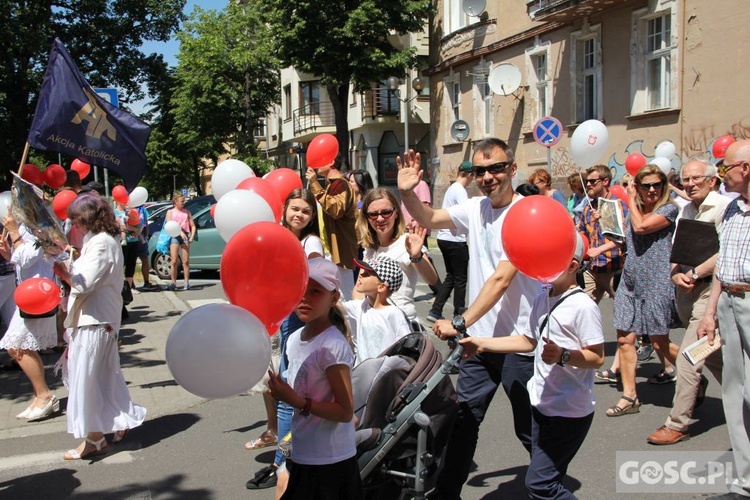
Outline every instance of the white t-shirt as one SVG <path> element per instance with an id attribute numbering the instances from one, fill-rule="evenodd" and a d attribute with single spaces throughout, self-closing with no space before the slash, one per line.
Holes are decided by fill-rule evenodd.
<path id="1" fill-rule="evenodd" d="M 595 404 L 593 370 L 566 365 L 547 364 L 540 358 L 546 338 L 550 338 L 555 344 L 570 350 L 577 350 L 604 342 L 600 310 L 594 301 L 586 293 L 576 292 L 574 288 L 559 296 L 548 298 L 546 293 L 542 292 L 534 302 L 530 318 L 529 329 L 523 334 L 538 341 L 535 356 L 534 374 L 527 384 L 531 405 L 546 416 L 556 416 L 572 418 L 580 418 L 593 413 Z M 542 333 L 538 330 L 549 311 L 562 297 L 567 297 L 552 313 Z"/>
<path id="2" fill-rule="evenodd" d="M 301 243 L 306 256 L 309 258 L 311 254 L 317 253 L 322 257 L 326 256 L 323 245 L 321 239 L 317 236 L 313 234 L 309 234 L 302 239 Z"/>
<path id="3" fill-rule="evenodd" d="M 377 250 L 369 248 L 364 250 L 364 258 L 366 262 L 380 255 L 385 255 L 389 257 L 400 265 L 404 274 L 404 279 L 400 288 L 391 294 L 391 301 L 406 314 L 410 321 L 417 319 L 417 312 L 414 303 L 414 297 L 417 283 L 421 278 L 418 270 L 414 264 L 410 261 L 410 257 L 405 244 L 407 234 L 403 234 L 393 243 L 389 246 L 385 247 L 379 247 Z M 422 252 L 426 255 L 428 255 L 427 247 L 423 247 Z"/>
<path id="4" fill-rule="evenodd" d="M 452 206 L 460 204 L 468 200 L 468 194 L 464 186 L 458 182 L 453 182 L 446 191 L 443 200 L 442 208 L 446 209 Z M 455 242 L 466 242 L 466 235 L 457 230 L 441 229 L 436 232 L 436 239 Z"/>
<path id="5" fill-rule="evenodd" d="M 334 325 L 307 341 L 300 340 L 303 328 L 292 333 L 287 342 L 287 353 L 289 364 L 287 375 L 288 382 L 300 396 L 310 398 L 316 402 L 334 402 L 334 395 L 326 374 L 326 368 L 337 365 L 346 365 L 351 369 L 354 359 L 354 355 L 345 337 Z M 339 423 L 312 415 L 304 416 L 295 411 L 292 420 L 293 449 L 292 454 L 295 463 L 310 465 L 332 464 L 353 457 L 356 453 L 354 421 Z"/>
<path id="6" fill-rule="evenodd" d="M 492 275 L 500 262 L 509 260 L 504 252 L 501 240 L 502 225 L 508 209 L 524 197 L 517 194 L 511 204 L 499 209 L 493 209 L 487 197 L 474 197 L 461 204 L 446 209 L 457 229 L 468 234 L 470 256 L 468 270 L 468 299 L 470 304 L 476 300 L 482 287 Z M 467 329 L 470 336 L 485 337 L 501 337 L 519 333 L 521 325 L 525 330 L 532 302 L 541 290 L 541 283 L 518 272 L 505 292 L 488 313 Z"/>
<path id="7" fill-rule="evenodd" d="M 402 337 L 412 332 L 403 312 L 392 305 L 380 308 L 373 308 L 367 299 L 355 299 L 343 302 L 351 328 L 356 348 L 356 357 L 355 366 L 366 359 L 376 357 Z"/>

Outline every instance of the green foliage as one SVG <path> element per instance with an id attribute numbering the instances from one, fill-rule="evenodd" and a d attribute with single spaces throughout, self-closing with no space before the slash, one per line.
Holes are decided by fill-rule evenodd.
<path id="1" fill-rule="evenodd" d="M 61 39 L 87 80 L 94 86 L 119 88 L 122 107 L 144 96 L 144 86 L 156 82 L 166 75 L 166 66 L 160 54 L 143 54 L 140 49 L 144 41 L 167 41 L 180 23 L 185 0 L 60 0 L 56 2 L 0 0 L 0 44 L 4 48 L 0 60 L 0 175 L 7 176 L 9 171 L 18 168 L 52 41 L 55 36 Z M 44 155 L 42 159 L 57 162 L 56 155 Z M 71 159 L 64 157 L 63 162 L 67 165 Z"/>

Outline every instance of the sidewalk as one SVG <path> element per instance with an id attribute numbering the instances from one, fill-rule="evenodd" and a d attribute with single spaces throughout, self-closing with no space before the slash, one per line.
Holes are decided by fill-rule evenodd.
<path id="1" fill-rule="evenodd" d="M 120 332 L 121 345 L 120 354 L 121 367 L 133 401 L 147 408 L 149 420 L 203 402 L 202 398 L 189 393 L 176 384 L 168 368 L 165 357 L 166 342 L 172 327 L 182 314 L 191 308 L 173 292 L 161 291 L 135 293 L 133 302 L 128 306 L 129 317 L 124 320 Z M 15 415 L 22 412 L 32 395 L 31 384 L 23 373 L 19 371 L 0 371 L 0 440 L 17 437 L 62 432 L 66 431 L 66 419 L 64 411 L 58 413 L 51 418 L 33 423 L 15 419 Z M 68 393 L 61 380 L 53 374 L 53 368 L 61 354 L 42 355 L 47 383 L 61 401 L 61 409 L 65 409 Z M 7 354 L 3 353 L 3 364 L 9 360 Z"/>

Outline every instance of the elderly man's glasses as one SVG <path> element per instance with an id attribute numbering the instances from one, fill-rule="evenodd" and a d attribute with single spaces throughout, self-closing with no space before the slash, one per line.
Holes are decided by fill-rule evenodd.
<path id="1" fill-rule="evenodd" d="M 649 183 L 642 183 L 638 184 L 639 188 L 645 191 L 650 191 L 652 188 L 657 191 L 661 189 L 663 187 L 664 183 L 660 181 L 659 182 Z"/>
<path id="2" fill-rule="evenodd" d="M 682 177 L 680 180 L 683 185 L 687 184 L 691 182 L 696 185 L 702 182 L 702 180 L 707 178 L 710 176 L 703 175 L 699 175 L 701 176 Z"/>
<path id="3" fill-rule="evenodd" d="M 488 172 L 493 175 L 502 174 L 512 162 L 505 161 L 503 162 L 499 162 L 486 166 L 482 166 L 472 165 L 472 172 L 478 177 L 482 177 Z"/>
<path id="4" fill-rule="evenodd" d="M 727 172 L 733 168 L 742 164 L 746 162 L 743 160 L 733 163 L 734 164 L 725 165 L 723 159 L 717 165 L 717 173 L 720 178 L 724 178 Z"/>

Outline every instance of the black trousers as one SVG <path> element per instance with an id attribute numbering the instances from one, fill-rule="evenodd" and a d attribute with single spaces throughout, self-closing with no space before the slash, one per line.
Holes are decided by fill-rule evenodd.
<path id="1" fill-rule="evenodd" d="M 438 246 L 442 253 L 446 271 L 446 275 L 441 287 L 435 299 L 430 312 L 434 316 L 438 317 L 442 315 L 443 308 L 449 297 L 453 292 L 453 305 L 454 307 L 453 316 L 461 314 L 465 308 L 467 276 L 469 257 L 468 246 L 466 242 L 455 242 L 443 240 L 437 240 Z"/>

